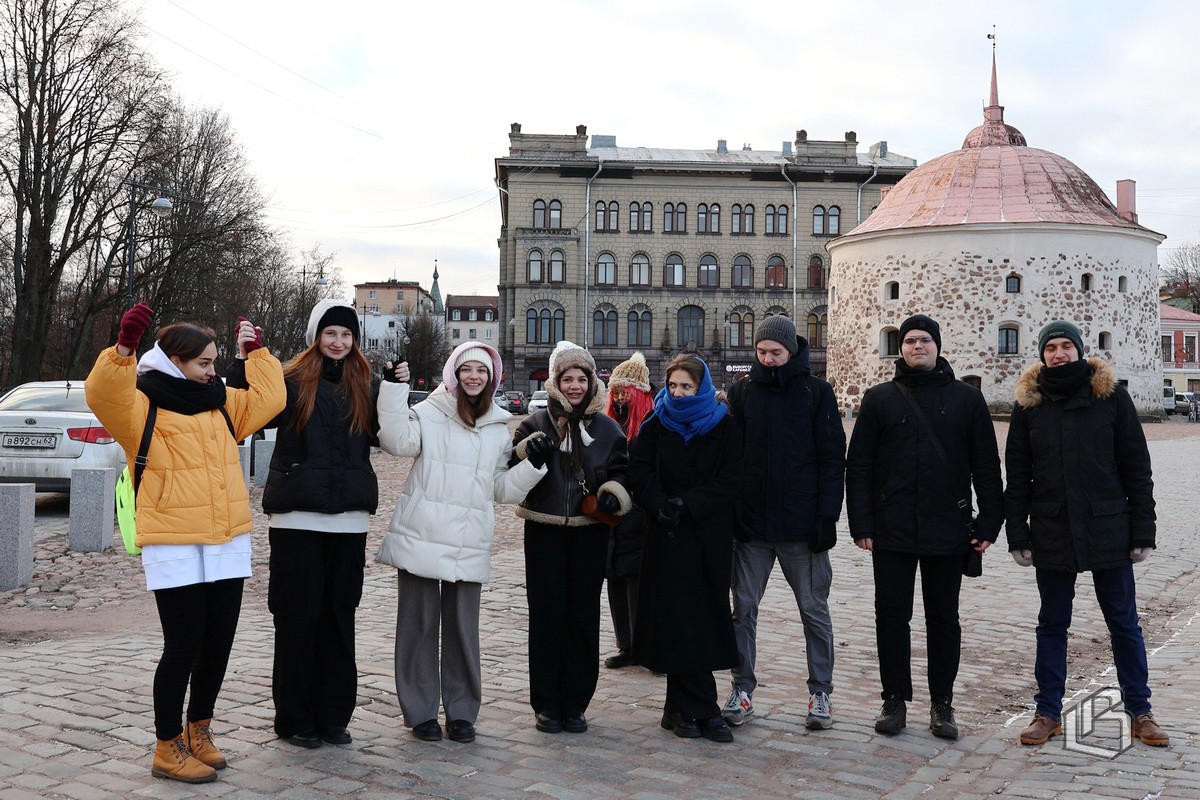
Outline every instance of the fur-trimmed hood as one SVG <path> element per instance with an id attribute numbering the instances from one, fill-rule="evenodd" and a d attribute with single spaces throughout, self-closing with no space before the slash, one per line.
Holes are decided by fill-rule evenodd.
<path id="1" fill-rule="evenodd" d="M 1039 391 L 1038 381 L 1041 371 L 1047 367 L 1040 362 L 1032 365 L 1025 370 L 1017 381 L 1014 392 L 1016 403 L 1027 409 L 1041 405 L 1046 397 Z M 1092 370 L 1092 374 L 1090 379 L 1092 396 L 1098 399 L 1105 399 L 1114 393 L 1117 382 L 1116 373 L 1108 362 L 1096 357 L 1091 357 L 1086 360 Z"/>

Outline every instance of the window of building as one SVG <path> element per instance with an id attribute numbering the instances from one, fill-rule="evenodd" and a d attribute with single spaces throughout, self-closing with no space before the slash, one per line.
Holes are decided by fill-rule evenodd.
<path id="1" fill-rule="evenodd" d="M 648 256 L 644 253 L 636 253 L 632 258 L 630 264 L 630 276 L 629 281 L 631 286 L 648 286 L 650 283 L 650 262 Z"/>
<path id="2" fill-rule="evenodd" d="M 1163 362 L 1173 362 L 1173 339 L 1171 335 L 1161 335 L 1161 358 Z"/>
<path id="3" fill-rule="evenodd" d="M 367 345 L 368 349 L 379 349 L 379 338 L 367 338 Z"/>
<path id="4" fill-rule="evenodd" d="M 491 309 L 485 310 L 484 321 L 493 321 L 494 317 L 494 313 Z"/>
<path id="5" fill-rule="evenodd" d="M 403 300 L 404 298 L 404 292 L 402 291 L 397 291 L 396 294 L 396 299 L 399 300 Z"/>
<path id="6" fill-rule="evenodd" d="M 685 233 L 687 229 L 686 221 L 687 207 L 686 203 L 677 203 L 674 207 L 673 217 L 674 223 L 674 232 L 679 233 Z"/>
<path id="7" fill-rule="evenodd" d="M 462 314 L 461 309 L 453 309 L 451 312 L 451 319 L 457 321 L 462 320 Z"/>
<path id="8" fill-rule="evenodd" d="M 742 233 L 742 204 L 734 204 L 731 208 L 731 233 L 736 234 Z"/>
<path id="9" fill-rule="evenodd" d="M 719 204 L 705 204 L 703 203 L 698 206 L 698 218 L 697 231 L 700 233 L 720 233 L 720 214 L 721 210 Z"/>
<path id="10" fill-rule="evenodd" d="M 604 306 L 596 309 L 593 315 L 593 346 L 617 346 L 617 311 L 610 306 Z"/>
<path id="11" fill-rule="evenodd" d="M 744 205 L 742 211 L 742 233 L 749 235 L 754 234 L 754 221 L 755 209 L 753 205 Z"/>
<path id="12" fill-rule="evenodd" d="M 825 210 L 824 206 L 818 205 L 813 207 L 812 216 L 812 227 L 813 235 L 825 235 Z"/>
<path id="13" fill-rule="evenodd" d="M 468 321 L 478 321 L 478 309 L 470 309 L 468 312 Z"/>
<path id="14" fill-rule="evenodd" d="M 742 234 L 749 235 L 754 233 L 754 206 L 750 205 L 734 204 L 731 208 L 731 232 L 734 234 Z"/>
<path id="15" fill-rule="evenodd" d="M 700 233 L 706 233 L 708 229 L 708 204 L 702 203 L 697 206 L 698 219 L 697 230 Z"/>
<path id="16" fill-rule="evenodd" d="M 562 283 L 565 279 L 565 261 L 563 251 L 555 249 L 551 252 L 549 266 L 549 281 L 553 283 Z"/>
<path id="17" fill-rule="evenodd" d="M 527 311 L 526 320 L 527 325 L 526 338 L 526 344 L 553 344 L 564 339 L 565 321 L 565 312 L 561 309 L 544 309 L 538 310 L 531 308 Z"/>
<path id="18" fill-rule="evenodd" d="M 532 249 L 527 256 L 527 278 L 530 283 L 540 283 L 543 279 L 543 255 L 541 251 L 537 249 Z"/>
<path id="19" fill-rule="evenodd" d="M 827 234 L 831 236 L 836 236 L 840 234 L 840 208 L 836 206 L 828 208 L 826 226 Z"/>
<path id="20" fill-rule="evenodd" d="M 810 313 L 807 320 L 807 337 L 811 348 L 824 348 L 826 345 L 826 336 L 828 321 L 827 313 L 823 313 L 819 312 Z"/>
<path id="21" fill-rule="evenodd" d="M 700 258 L 698 270 L 698 280 L 697 285 L 702 288 L 718 288 L 720 283 L 719 274 L 719 266 L 716 257 L 710 254 L 706 254 Z"/>
<path id="22" fill-rule="evenodd" d="M 811 289 L 825 289 L 825 277 L 823 259 L 818 255 L 812 255 L 809 260 L 808 273 L 808 287 Z"/>
<path id="23" fill-rule="evenodd" d="M 1093 277 L 1090 273 L 1084 273 L 1080 279 L 1080 289 L 1083 291 L 1090 291 L 1092 287 Z"/>
<path id="24" fill-rule="evenodd" d="M 886 328 L 881 332 L 880 339 L 880 352 L 885 357 L 895 357 L 900 355 L 900 337 L 898 328 Z"/>
<path id="25" fill-rule="evenodd" d="M 1014 325 L 1002 325 L 998 332 L 998 345 L 997 350 L 999 354 L 1006 355 L 1017 355 L 1019 352 L 1019 329 Z"/>
<path id="26" fill-rule="evenodd" d="M 595 208 L 595 230 L 598 232 L 618 232 L 619 229 L 618 224 L 619 206 L 616 201 L 605 202 L 603 201 L 597 201 Z"/>
<path id="27" fill-rule="evenodd" d="M 1017 293 L 1021 292 L 1021 276 L 1015 275 L 1010 275 L 1006 278 L 1005 287 L 1007 293 Z"/>
<path id="28" fill-rule="evenodd" d="M 395 328 L 396 326 L 396 321 L 394 320 L 389 320 L 388 323 L 388 327 L 391 328 Z"/>
<path id="29" fill-rule="evenodd" d="M 616 262 L 614 256 L 610 253 L 601 253 L 597 259 L 595 278 L 595 285 L 615 285 L 616 281 Z"/>
<path id="30" fill-rule="evenodd" d="M 753 344 L 754 324 L 754 316 L 752 311 L 746 310 L 735 310 L 729 314 L 729 326 L 730 347 L 748 347 Z"/>
<path id="31" fill-rule="evenodd" d="M 1197 362 L 1197 336 L 1184 336 L 1184 361 L 1192 365 Z"/>
<path id="32" fill-rule="evenodd" d="M 1111 332 L 1101 331 L 1098 336 L 1098 347 L 1102 350 L 1107 350 L 1111 349 Z"/>
<path id="33" fill-rule="evenodd" d="M 675 204 L 671 203 L 666 203 L 664 206 L 664 232 L 675 232 Z"/>
<path id="34" fill-rule="evenodd" d="M 542 228 L 546 227 L 546 202 L 541 199 L 536 199 L 533 205 L 533 228 Z"/>
<path id="35" fill-rule="evenodd" d="M 648 202 L 643 203 L 635 202 L 631 202 L 629 206 L 629 230 L 633 232 L 652 232 L 652 204 Z"/>
<path id="36" fill-rule="evenodd" d="M 778 255 L 772 255 L 767 261 L 765 285 L 770 289 L 781 289 L 787 287 L 787 275 L 786 264 L 783 258 Z"/>
<path id="37" fill-rule="evenodd" d="M 476 340 L 478 338 L 477 333 L 477 328 L 469 328 L 468 331 L 468 339 L 472 340 Z"/>
<path id="38" fill-rule="evenodd" d="M 490 328 L 484 328 L 484 339 L 492 339 L 494 331 Z"/>
<path id="39" fill-rule="evenodd" d="M 377 298 L 377 291 L 375 290 L 369 290 L 368 294 L 369 298 L 373 300 Z"/>
<path id="40" fill-rule="evenodd" d="M 963 382 L 977 389 L 982 389 L 982 383 L 981 376 L 973 375 L 967 375 L 962 378 Z"/>
<path id="41" fill-rule="evenodd" d="M 684 283 L 684 265 L 682 257 L 677 254 L 671 254 L 667 256 L 664 266 L 663 283 L 663 287 L 681 287 Z"/>
<path id="42" fill-rule="evenodd" d="M 750 258 L 745 253 L 734 257 L 733 263 L 732 284 L 732 288 L 752 288 L 753 284 L 752 269 L 752 263 Z"/>
<path id="43" fill-rule="evenodd" d="M 651 346 L 652 326 L 652 314 L 644 305 L 639 305 L 632 308 L 628 313 L 627 319 L 628 327 L 627 333 L 628 345 L 632 347 L 647 347 Z"/>
<path id="44" fill-rule="evenodd" d="M 784 205 L 777 206 L 773 205 L 767 205 L 765 212 L 765 233 L 769 235 L 774 234 L 783 235 L 787 233 L 788 227 L 788 207 Z"/>
<path id="45" fill-rule="evenodd" d="M 461 338 L 460 328 L 451 328 L 451 334 L 453 339 L 457 339 Z"/>
<path id="46" fill-rule="evenodd" d="M 885 284 L 884 291 L 884 298 L 887 300 L 898 300 L 900 296 L 900 290 L 899 283 L 895 281 L 890 281 Z"/>
<path id="47" fill-rule="evenodd" d="M 1126 293 L 1128 290 L 1128 278 L 1123 275 L 1118 277 L 1118 291 L 1121 293 Z"/>
<path id="48" fill-rule="evenodd" d="M 698 346 L 703 346 L 705 342 L 704 333 L 704 311 L 698 306 L 690 305 L 682 307 L 678 314 L 678 342 L 681 348 L 691 342 Z"/>
<path id="49" fill-rule="evenodd" d="M 561 221 L 562 205 L 559 200 L 552 200 L 549 204 L 549 212 L 548 227 L 553 228 L 557 228 L 561 227 Z"/>

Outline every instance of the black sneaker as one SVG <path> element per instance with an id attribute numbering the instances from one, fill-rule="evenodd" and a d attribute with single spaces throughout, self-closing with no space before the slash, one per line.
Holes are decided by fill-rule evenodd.
<path id="1" fill-rule="evenodd" d="M 954 717 L 954 710 L 949 701 L 944 700 L 940 701 L 934 700 L 931 706 L 930 713 L 930 729 L 933 734 L 940 738 L 955 740 L 959 738 L 959 730 Z"/>
<path id="2" fill-rule="evenodd" d="M 629 650 L 621 649 L 615 654 L 604 659 L 604 666 L 609 669 L 618 669 L 630 666 L 635 665 L 635 661 Z"/>
<path id="3" fill-rule="evenodd" d="M 874 728 L 876 732 L 891 736 L 898 735 L 902 729 L 906 727 L 906 706 L 905 701 L 894 697 L 884 699 L 880 714 L 875 719 Z"/>
<path id="4" fill-rule="evenodd" d="M 413 735 L 420 740 L 430 742 L 442 740 L 442 729 L 436 719 L 431 719 L 417 725 L 412 728 Z"/>
<path id="5" fill-rule="evenodd" d="M 571 713 L 563 716 L 561 722 L 562 730 L 571 733 L 582 733 L 588 731 L 588 723 L 583 713 Z"/>
<path id="6" fill-rule="evenodd" d="M 719 716 L 711 718 L 697 721 L 700 732 L 703 737 L 711 741 L 725 743 L 732 742 L 734 739 L 731 729 L 722 717 Z"/>
<path id="7" fill-rule="evenodd" d="M 563 732 L 563 725 L 558 715 L 546 712 L 537 712 L 536 717 L 536 729 L 541 732 L 557 734 Z"/>

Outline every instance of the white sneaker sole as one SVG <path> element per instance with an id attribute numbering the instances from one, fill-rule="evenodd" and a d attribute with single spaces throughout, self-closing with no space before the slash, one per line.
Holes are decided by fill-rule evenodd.
<path id="1" fill-rule="evenodd" d="M 805 728 L 812 730 L 826 730 L 832 728 L 833 724 L 832 718 L 822 718 L 809 715 L 805 720 Z"/>
<path id="2" fill-rule="evenodd" d="M 731 714 L 723 713 L 722 717 L 727 724 L 734 726 L 742 726 L 752 714 L 752 712 L 748 714 L 745 713 L 735 716 Z"/>

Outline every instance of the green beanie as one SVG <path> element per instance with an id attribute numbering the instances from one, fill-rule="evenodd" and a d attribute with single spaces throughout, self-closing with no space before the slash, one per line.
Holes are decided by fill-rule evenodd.
<path id="1" fill-rule="evenodd" d="M 1054 320 L 1045 326 L 1038 335 L 1038 356 L 1045 365 L 1044 354 L 1045 345 L 1052 339 L 1063 338 L 1069 339 L 1075 346 L 1082 361 L 1084 357 L 1084 346 L 1081 333 L 1077 326 L 1064 320 Z"/>

